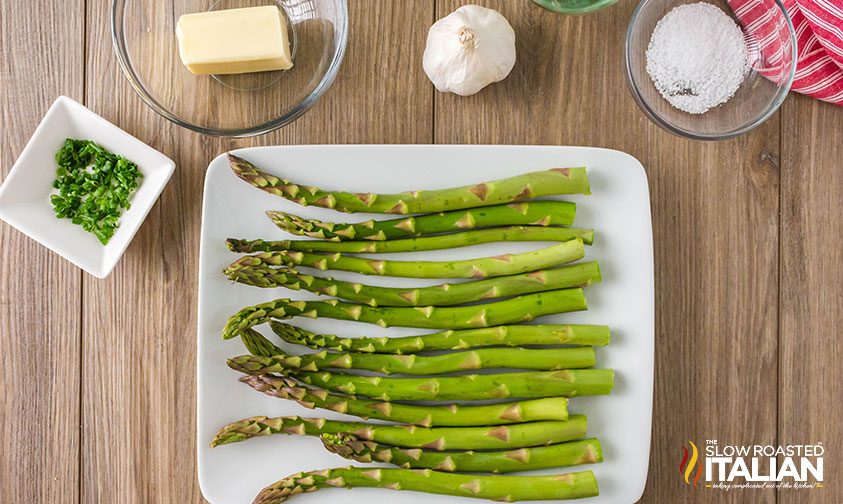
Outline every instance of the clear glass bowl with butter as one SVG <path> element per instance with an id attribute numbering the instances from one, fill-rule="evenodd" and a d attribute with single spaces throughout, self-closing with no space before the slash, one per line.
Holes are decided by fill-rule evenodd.
<path id="1" fill-rule="evenodd" d="M 112 0 L 112 33 L 115 51 L 124 74 L 143 101 L 162 116 L 179 125 L 204 134 L 232 137 L 245 137 L 263 134 L 290 123 L 307 111 L 330 86 L 336 76 L 343 58 L 348 39 L 348 17 L 346 0 L 177 0 L 170 2 L 143 0 Z M 184 14 L 263 6 L 274 5 L 280 9 L 287 33 L 293 65 L 290 69 L 222 75 L 192 74 L 180 56 L 176 27 L 179 19 Z"/>

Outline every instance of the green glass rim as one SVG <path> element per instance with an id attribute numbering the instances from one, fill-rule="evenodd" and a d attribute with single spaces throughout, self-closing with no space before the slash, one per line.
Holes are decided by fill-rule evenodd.
<path id="1" fill-rule="evenodd" d="M 588 5 L 577 7 L 566 7 L 566 4 L 575 3 L 582 4 L 582 0 L 578 2 L 569 0 L 531 0 L 537 5 L 549 11 L 564 14 L 572 14 L 577 15 L 582 14 L 586 14 L 597 11 L 610 6 L 618 2 L 620 0 L 595 0 L 588 2 Z"/>

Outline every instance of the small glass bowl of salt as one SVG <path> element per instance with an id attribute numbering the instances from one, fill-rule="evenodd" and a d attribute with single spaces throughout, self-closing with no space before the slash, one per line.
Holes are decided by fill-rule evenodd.
<path id="1" fill-rule="evenodd" d="M 703 1 L 673 0 L 643 0 L 634 12 L 627 33 L 625 51 L 626 76 L 632 95 L 641 108 L 657 125 L 677 135 L 700 140 L 722 140 L 742 134 L 755 128 L 774 114 L 786 97 L 793 80 L 796 66 L 796 38 L 790 18 L 780 0 L 707 0 Z"/>

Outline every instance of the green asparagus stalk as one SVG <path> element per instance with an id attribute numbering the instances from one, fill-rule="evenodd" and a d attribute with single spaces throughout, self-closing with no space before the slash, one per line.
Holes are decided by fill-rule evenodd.
<path id="1" fill-rule="evenodd" d="M 402 261 L 364 258 L 345 255 L 340 253 L 324 254 L 290 251 L 264 252 L 240 258 L 224 270 L 225 275 L 231 275 L 241 269 L 263 265 L 270 266 L 302 266 L 315 268 L 321 270 L 339 270 L 371 275 L 417 278 L 477 278 L 496 277 L 524 273 L 553 267 L 575 261 L 584 257 L 585 252 L 582 240 L 579 238 L 541 249 L 518 254 L 505 254 L 500 256 L 449 261 Z"/>
<path id="2" fill-rule="evenodd" d="M 289 476 L 264 488 L 255 499 L 253 504 L 280 504 L 292 496 L 325 488 L 346 488 L 369 487 L 460 496 L 507 502 L 521 501 L 574 499 L 598 496 L 597 482 L 592 471 L 540 476 L 513 476 L 457 474 L 434 471 L 427 469 L 420 470 L 350 467 L 302 472 Z"/>
<path id="3" fill-rule="evenodd" d="M 379 401 L 326 391 L 309 387 L 288 376 L 260 375 L 244 377 L 240 380 L 259 391 L 271 396 L 295 401 L 299 404 L 310 409 L 319 408 L 356 416 L 366 419 L 377 419 L 429 427 L 434 426 L 457 426 L 498 425 L 541 420 L 558 420 L 563 421 L 568 419 L 567 398 L 553 397 L 511 402 L 486 404 L 417 405 Z"/>
<path id="4" fill-rule="evenodd" d="M 277 336 L 289 343 L 303 345 L 311 348 L 371 353 L 410 354 L 431 350 L 452 350 L 491 346 L 502 346 L 513 347 L 537 345 L 572 345 L 603 346 L 608 344 L 610 339 L 610 331 L 607 326 L 595 325 L 515 325 L 463 330 L 451 330 L 430 334 L 401 337 L 369 337 L 345 338 L 335 335 L 317 334 L 295 326 L 271 320 L 270 327 Z"/>
<path id="5" fill-rule="evenodd" d="M 407 469 L 432 469 L 448 472 L 482 472 L 501 473 L 552 468 L 602 462 L 602 450 L 599 441 L 595 438 L 536 447 L 505 451 L 478 451 L 439 452 L 417 449 L 388 446 L 372 441 L 360 440 L 353 436 L 345 434 L 322 434 L 321 439 L 326 449 L 347 459 L 369 463 L 378 462 L 389 463 Z"/>
<path id="6" fill-rule="evenodd" d="M 535 371 L 494 374 L 478 374 L 454 376 L 403 377 L 364 376 L 324 371 L 313 372 L 288 370 L 289 374 L 307 384 L 336 392 L 355 395 L 388 401 L 455 400 L 481 400 L 511 398 L 570 397 L 582 395 L 608 395 L 613 388 L 614 374 L 611 369 L 580 369 L 539 372 Z"/>
<path id="7" fill-rule="evenodd" d="M 585 168 L 557 168 L 529 173 L 474 185 L 437 190 L 412 191 L 396 194 L 356 193 L 337 191 L 325 191 L 315 187 L 303 186 L 261 171 L 253 164 L 241 158 L 229 153 L 229 162 L 235 174 L 243 180 L 265 191 L 305 206 L 312 205 L 350 213 L 359 212 L 405 214 L 437 212 L 496 205 L 523 201 L 540 196 L 564 194 L 591 194 Z"/>
<path id="8" fill-rule="evenodd" d="M 496 242 L 531 242 L 536 241 L 563 242 L 579 238 L 587 245 L 593 244 L 594 233 L 593 229 L 529 226 L 513 226 L 507 227 L 472 230 L 456 233 L 381 241 L 341 241 L 319 240 L 288 240 L 270 241 L 227 238 L 226 243 L 231 252 L 248 253 L 282 251 L 361 253 L 390 253 L 423 251 L 456 248 Z"/>
<path id="9" fill-rule="evenodd" d="M 455 307 L 376 307 L 340 302 L 334 299 L 323 301 L 294 301 L 287 299 L 280 299 L 245 308 L 230 317 L 224 329 L 223 336 L 226 340 L 238 336 L 244 330 L 269 321 L 300 316 L 315 318 L 321 317 L 370 323 L 386 327 L 393 325 L 436 329 L 486 327 L 532 320 L 537 317 L 586 309 L 587 305 L 582 289 L 563 289 L 531 294 L 479 305 Z"/>
<path id="10" fill-rule="evenodd" d="M 434 450 L 459 450 L 482 449 L 497 450 L 545 445 L 578 439 L 585 435 L 587 421 L 584 415 L 571 415 L 567 421 L 542 421 L 508 425 L 464 427 L 425 427 L 402 425 L 385 425 L 327 420 L 322 418 L 280 417 L 272 418 L 261 416 L 244 419 L 225 426 L 217 434 L 211 443 L 212 447 L 241 441 L 255 437 L 279 434 L 318 436 L 325 433 L 348 433 L 360 439 L 374 441 L 388 445 L 412 448 L 424 448 Z"/>
<path id="11" fill-rule="evenodd" d="M 371 371 L 386 374 L 427 375 L 452 373 L 476 369 L 505 368 L 539 370 L 579 369 L 593 367 L 596 361 L 593 347 L 568 348 L 535 349 L 513 348 L 489 348 L 470 350 L 432 356 L 375 354 L 369 353 L 333 353 L 324 350 L 318 353 L 302 355 L 289 355 L 282 353 L 273 356 L 245 355 L 234 357 L 228 360 L 229 367 L 244 374 L 259 375 L 277 373 L 286 373 L 291 370 L 314 371 L 329 369 L 350 369 Z"/>
<path id="12" fill-rule="evenodd" d="M 227 272 L 229 278 L 233 281 L 263 288 L 285 287 L 292 290 L 305 290 L 313 293 L 335 297 L 372 306 L 447 306 L 491 299 L 573 287 L 586 287 L 601 280 L 598 262 L 585 262 L 554 269 L 543 270 L 502 277 L 416 288 L 384 287 L 303 274 L 294 269 L 259 266 L 238 268 Z"/>
<path id="13" fill-rule="evenodd" d="M 241 334 L 241 339 L 248 352 L 253 355 L 266 357 L 270 357 L 285 353 L 279 347 L 275 345 L 261 334 L 253 329 L 246 329 Z"/>
<path id="14" fill-rule="evenodd" d="M 568 202 L 554 201 L 532 201 L 526 202 L 406 217 L 388 220 L 370 220 L 358 223 L 335 223 L 303 218 L 296 215 L 278 211 L 270 211 L 266 214 L 278 227 L 289 233 L 321 239 L 344 240 L 374 240 L 379 241 L 395 238 L 417 237 L 425 235 L 497 226 L 519 225 L 534 226 L 569 226 L 573 223 L 576 211 L 576 204 Z"/>

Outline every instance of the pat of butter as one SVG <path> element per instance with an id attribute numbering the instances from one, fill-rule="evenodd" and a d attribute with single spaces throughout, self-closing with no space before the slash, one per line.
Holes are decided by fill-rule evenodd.
<path id="1" fill-rule="evenodd" d="M 182 15 L 178 20 L 176 30 L 181 60 L 193 74 L 234 74 L 289 69 L 292 65 L 286 23 L 280 9 L 274 6 L 233 9 Z"/>

